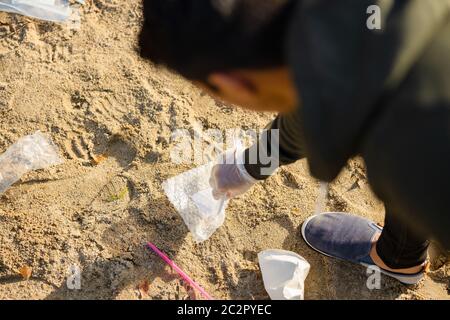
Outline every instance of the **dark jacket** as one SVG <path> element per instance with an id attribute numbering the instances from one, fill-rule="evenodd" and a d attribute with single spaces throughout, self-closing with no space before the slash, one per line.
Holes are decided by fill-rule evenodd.
<path id="1" fill-rule="evenodd" d="M 385 202 L 394 207 L 408 220 L 414 220 L 421 230 L 435 235 L 450 247 L 450 135 L 450 0 L 375 1 L 355 0 L 305 0 L 298 3 L 287 40 L 288 61 L 294 72 L 295 81 L 302 100 L 300 108 L 290 114 L 280 115 L 268 127 L 280 130 L 280 161 L 282 165 L 291 163 L 303 157 L 307 158 L 312 175 L 321 180 L 330 181 L 336 177 L 349 158 L 360 153 L 366 162 L 370 182 L 377 195 Z M 369 30 L 366 26 L 367 17 L 366 8 L 373 4 L 379 4 L 382 14 L 382 30 Z M 255 177 L 263 180 L 258 165 L 247 165 L 246 169 Z"/>

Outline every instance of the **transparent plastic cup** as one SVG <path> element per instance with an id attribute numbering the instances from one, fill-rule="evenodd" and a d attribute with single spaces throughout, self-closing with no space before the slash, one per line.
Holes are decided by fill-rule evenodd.
<path id="1" fill-rule="evenodd" d="M 263 251 L 258 254 L 259 263 L 263 278 L 264 285 L 267 292 L 272 300 L 304 300 L 304 283 L 310 269 L 310 264 L 302 257 L 296 253 L 284 250 L 271 249 Z"/>

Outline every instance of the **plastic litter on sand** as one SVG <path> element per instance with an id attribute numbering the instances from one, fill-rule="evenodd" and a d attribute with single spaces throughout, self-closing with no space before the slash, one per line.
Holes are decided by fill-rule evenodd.
<path id="1" fill-rule="evenodd" d="M 59 155 L 56 147 L 52 142 L 52 141 L 39 131 L 35 133 L 21 138 L 7 149 L 4 153 L 0 155 L 0 194 L 4 192 L 13 184 L 19 180 L 25 174 L 31 171 L 46 168 L 50 166 L 60 164 L 63 162 Z"/>
<path id="2" fill-rule="evenodd" d="M 193 288 L 200 292 L 205 299 L 209 300 L 213 300 L 213 298 L 199 285 L 191 278 L 179 267 L 166 255 L 156 247 L 153 243 L 149 242 L 147 244 L 147 248 L 151 250 L 155 253 L 167 264 L 176 272 L 180 275 L 181 278 Z"/>

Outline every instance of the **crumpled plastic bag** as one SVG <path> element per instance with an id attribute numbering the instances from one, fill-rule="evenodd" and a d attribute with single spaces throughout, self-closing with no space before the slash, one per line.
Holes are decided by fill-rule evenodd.
<path id="1" fill-rule="evenodd" d="M 263 251 L 258 254 L 259 263 L 263 278 L 264 285 L 267 292 L 272 300 L 304 300 L 304 282 L 310 270 L 310 264 L 302 257 L 296 253 L 284 250 L 271 249 Z"/>
<path id="2" fill-rule="evenodd" d="M 212 189 L 209 184 L 210 175 L 215 162 L 210 163 L 188 171 L 167 180 L 163 182 L 163 188 L 168 198 L 181 216 L 191 233 L 196 242 L 202 242 L 206 240 L 224 223 L 225 217 L 225 209 L 229 201 L 225 199 L 215 200 L 212 194 Z"/>
<path id="3" fill-rule="evenodd" d="M 68 0 L 0 0 L 0 11 L 15 13 L 39 19 L 56 22 L 62 22 L 68 20 L 72 13 Z"/>
<path id="4" fill-rule="evenodd" d="M 30 171 L 35 170 L 42 169 L 53 165 L 60 164 L 63 162 L 59 155 L 56 147 L 50 139 L 49 139 L 39 131 L 35 133 L 21 138 L 7 149 L 6 152 L 0 155 L 0 194 L 7 190 L 10 186 L 20 179 L 23 175 Z"/>

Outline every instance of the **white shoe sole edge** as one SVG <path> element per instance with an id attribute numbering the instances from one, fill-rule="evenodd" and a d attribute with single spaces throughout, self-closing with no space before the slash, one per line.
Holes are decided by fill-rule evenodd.
<path id="1" fill-rule="evenodd" d="M 367 268 L 372 268 L 380 270 L 381 273 L 385 275 L 395 279 L 404 284 L 409 285 L 414 285 L 418 283 L 424 276 L 424 271 L 417 274 L 411 275 L 403 275 L 387 271 L 381 268 L 376 265 L 371 265 L 364 263 L 358 263 Z M 307 245 L 315 251 L 320 253 L 325 256 L 333 258 L 344 261 L 350 262 L 350 261 L 333 256 L 322 251 L 316 248 L 310 244 L 306 238 L 305 233 L 306 227 L 309 222 L 316 217 L 322 214 L 327 213 L 338 213 L 336 212 L 326 212 L 314 215 L 306 219 L 303 223 L 301 229 L 301 233 L 303 238 Z"/>

